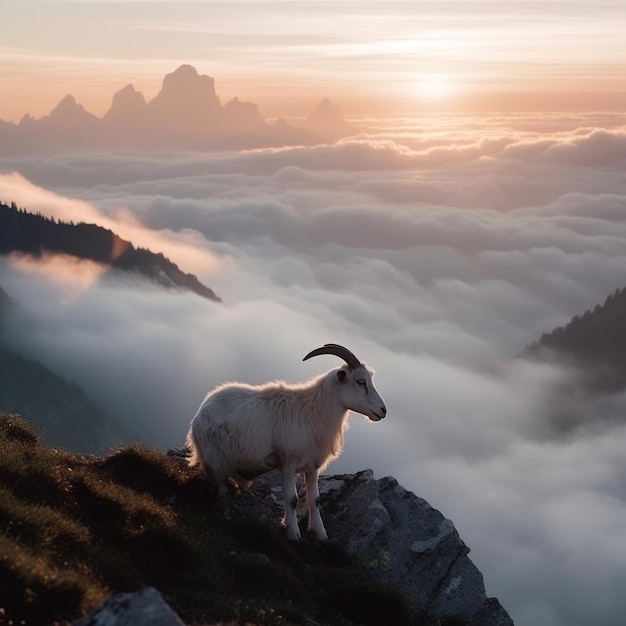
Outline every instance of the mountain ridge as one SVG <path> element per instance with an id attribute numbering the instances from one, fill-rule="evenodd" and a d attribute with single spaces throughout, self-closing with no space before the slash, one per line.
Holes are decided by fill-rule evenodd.
<path id="1" fill-rule="evenodd" d="M 222 301 L 211 289 L 200 282 L 195 275 L 183 272 L 180 268 L 161 253 L 155 253 L 147 249 L 137 248 L 130 242 L 121 238 L 114 232 L 98 225 L 81 222 L 77 224 L 60 221 L 20 209 L 13 202 L 10 206 L 0 201 L 0 256 L 18 252 L 39 258 L 43 253 L 64 254 L 81 259 L 93 261 L 114 270 L 129 272 L 164 288 L 190 291 L 204 298 L 217 302 Z"/>
<path id="2" fill-rule="evenodd" d="M 603 303 L 574 316 L 564 325 L 542 334 L 540 338 L 525 349 L 520 356 L 524 358 L 548 361 L 555 361 L 580 370 L 587 388 L 597 391 L 615 391 L 626 387 L 626 286 L 608 295 Z"/>
<path id="3" fill-rule="evenodd" d="M 48 115 L 37 119 L 26 113 L 18 124 L 0 120 L 0 154 L 13 155 L 92 149 L 130 149 L 141 150 L 168 149 L 220 150 L 225 149 L 245 149 L 316 144 L 335 140 L 357 133 L 357 129 L 344 120 L 342 112 L 325 97 L 301 125 L 294 125 L 282 119 L 270 124 L 261 114 L 256 104 L 235 98 L 223 105 L 215 89 L 215 78 L 205 75 L 200 75 L 192 65 L 184 64 L 164 77 L 160 92 L 149 102 L 131 83 L 116 92 L 106 113 L 100 118 L 90 113 L 71 95 L 66 95 Z"/>
<path id="4" fill-rule="evenodd" d="M 37 428 L 46 445 L 82 453 L 97 453 L 138 439 L 139 437 L 105 414 L 80 386 L 55 373 L 38 360 L 27 357 L 11 348 L 6 338 L 9 318 L 22 318 L 23 314 L 19 304 L 0 286 L 0 411 L 22 415 Z"/>

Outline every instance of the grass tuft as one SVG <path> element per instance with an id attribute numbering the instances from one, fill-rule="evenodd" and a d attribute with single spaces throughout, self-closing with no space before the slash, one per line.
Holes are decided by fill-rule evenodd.
<path id="1" fill-rule="evenodd" d="M 11 441 L 18 442 L 33 446 L 39 446 L 39 437 L 35 430 L 29 422 L 16 414 L 3 413 L 0 422 L 0 439 L 7 441 Z"/>
<path id="2" fill-rule="evenodd" d="M 119 449 L 107 457 L 104 461 L 104 469 L 109 477 L 118 484 L 125 485 L 141 492 L 149 494 L 161 500 L 165 500 L 174 496 L 187 479 L 185 469 L 169 457 L 142 444 L 133 444 Z"/>

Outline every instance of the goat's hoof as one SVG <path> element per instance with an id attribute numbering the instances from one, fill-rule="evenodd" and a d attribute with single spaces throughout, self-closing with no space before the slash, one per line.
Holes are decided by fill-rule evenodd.
<path id="1" fill-rule="evenodd" d="M 312 527 L 308 527 L 308 532 L 313 536 L 315 540 L 320 541 L 328 541 L 328 536 L 326 531 L 324 527 L 316 529 Z"/>
<path id="2" fill-rule="evenodd" d="M 328 541 L 328 536 L 325 532 L 323 533 L 313 533 L 313 537 L 315 538 L 315 541 Z"/>

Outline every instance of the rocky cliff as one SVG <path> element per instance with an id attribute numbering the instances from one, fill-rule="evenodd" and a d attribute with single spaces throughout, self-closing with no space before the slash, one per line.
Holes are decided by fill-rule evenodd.
<path id="1" fill-rule="evenodd" d="M 355 474 L 320 477 L 320 492 L 324 519 L 331 543 L 341 545 L 353 560 L 377 582 L 397 590 L 408 600 L 413 616 L 410 623 L 427 625 L 512 626 L 513 622 L 497 599 L 487 597 L 482 575 L 468 556 L 469 549 L 461 539 L 452 522 L 422 499 L 403 488 L 392 476 L 376 480 L 371 471 L 366 470 Z M 143 589 L 135 594 L 114 597 L 87 617 L 76 622 L 74 626 L 120 626 L 133 623 L 145 612 L 164 625 L 182 624 L 155 590 Z M 220 504 L 227 519 L 260 521 L 276 529 L 283 511 L 279 472 L 270 472 L 255 481 L 249 491 L 225 498 Z M 300 480 L 298 513 L 304 529 L 307 515 L 304 486 Z M 270 563 L 272 558 L 261 551 L 244 555 L 251 564 Z M 126 606 L 126 617 L 120 617 L 120 604 Z"/>
<path id="2" fill-rule="evenodd" d="M 199 470 L 190 468 L 182 455 L 167 454 L 140 444 L 123 446 L 102 457 L 75 454 L 43 446 L 31 424 L 14 414 L 0 413 L 0 622 L 52 626 L 87 625 L 243 624 L 266 626 L 331 624 L 335 626 L 497 626 L 508 626 L 512 622 L 497 600 L 487 598 L 480 572 L 474 567 L 452 522 L 390 478 L 375 479 L 370 471 L 321 478 L 321 505 L 330 539 L 319 543 L 305 532 L 300 542 L 287 541 L 281 522 L 283 511 L 280 478 L 275 470 L 256 480 L 249 490 L 218 499 Z M 304 530 L 307 514 L 301 507 L 298 512 Z"/>
<path id="3" fill-rule="evenodd" d="M 320 477 L 319 486 L 324 520 L 330 540 L 343 546 L 351 556 L 379 582 L 401 591 L 416 612 L 425 618 L 425 623 L 436 623 L 440 620 L 476 626 L 507 626 L 513 622 L 496 599 L 487 598 L 482 575 L 467 555 L 469 550 L 460 537 L 453 523 L 425 501 L 403 487 L 392 476 L 376 480 L 369 469 L 355 474 Z M 264 520 L 271 525 L 282 516 L 280 474 L 272 471 L 256 481 L 249 492 L 229 499 L 224 505 L 227 516 Z M 300 480 L 298 514 L 304 524 L 307 515 L 304 485 Z"/>

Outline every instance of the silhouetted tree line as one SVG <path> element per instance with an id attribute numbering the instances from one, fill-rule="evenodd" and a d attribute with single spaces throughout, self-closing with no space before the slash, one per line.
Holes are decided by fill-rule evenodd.
<path id="1" fill-rule="evenodd" d="M 176 287 L 189 290 L 211 300 L 219 300 L 211 289 L 202 284 L 194 275 L 182 272 L 178 267 L 161 253 L 154 253 L 147 249 L 137 248 L 110 230 L 93 224 L 65 222 L 44 216 L 40 213 L 31 213 L 12 202 L 10 206 L 0 202 L 0 254 L 9 254 L 15 252 L 36 256 L 51 253 L 64 254 L 92 261 L 115 268 L 137 272 L 166 287 Z"/>
<path id="2" fill-rule="evenodd" d="M 532 356 L 540 356 L 547 350 L 562 356 L 596 372 L 597 376 L 605 379 L 606 386 L 621 386 L 626 384 L 626 288 L 618 288 L 606 298 L 604 303 L 573 317 L 569 323 L 550 332 L 543 334 L 539 340 L 527 348 L 526 354 Z"/>

